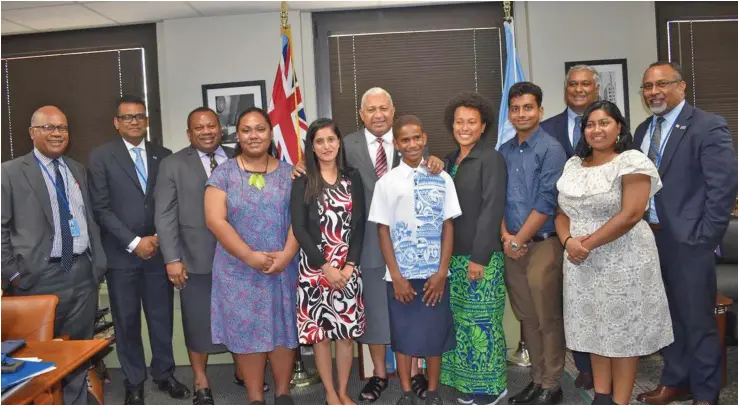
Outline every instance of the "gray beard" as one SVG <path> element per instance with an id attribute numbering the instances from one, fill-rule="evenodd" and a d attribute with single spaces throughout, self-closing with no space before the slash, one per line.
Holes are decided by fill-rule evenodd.
<path id="1" fill-rule="evenodd" d="M 663 104 L 655 106 L 649 105 L 649 108 L 652 113 L 656 115 L 659 115 L 663 113 L 667 108 L 667 107 L 666 103 Z"/>

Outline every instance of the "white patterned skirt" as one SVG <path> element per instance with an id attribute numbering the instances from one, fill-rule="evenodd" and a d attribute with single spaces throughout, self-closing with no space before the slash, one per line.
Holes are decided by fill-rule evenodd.
<path id="1" fill-rule="evenodd" d="M 652 354 L 674 341 L 672 325 L 654 237 L 647 224 L 642 220 L 629 232 L 612 242 L 593 250 L 585 262 L 577 266 L 564 259 L 564 320 L 567 347 L 572 350 L 597 354 L 606 357 L 632 357 Z"/>

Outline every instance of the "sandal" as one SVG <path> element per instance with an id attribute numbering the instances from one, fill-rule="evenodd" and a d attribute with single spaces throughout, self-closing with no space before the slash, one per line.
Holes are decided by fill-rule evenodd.
<path id="1" fill-rule="evenodd" d="M 234 372 L 234 384 L 245 387 L 245 383 L 243 379 L 240 379 Z M 264 382 L 263 388 L 263 392 L 268 392 L 270 389 L 270 387 L 268 383 L 266 382 Z"/>
<path id="2" fill-rule="evenodd" d="M 382 392 L 387 389 L 389 382 L 388 378 L 381 378 L 376 376 L 372 376 L 362 390 L 359 396 L 359 400 L 363 402 L 374 402 L 378 400 Z"/>
<path id="3" fill-rule="evenodd" d="M 425 376 L 421 373 L 416 375 L 411 378 L 411 386 L 412 390 L 418 398 L 422 399 L 426 399 L 426 393 L 428 389 L 428 382 Z"/>

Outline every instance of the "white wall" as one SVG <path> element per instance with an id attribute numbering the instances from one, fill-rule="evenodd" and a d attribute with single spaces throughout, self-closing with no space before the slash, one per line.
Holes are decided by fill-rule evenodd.
<path id="1" fill-rule="evenodd" d="M 258 80 L 266 80 L 267 103 L 271 98 L 271 92 L 280 56 L 280 13 L 275 13 L 166 20 L 157 24 L 158 57 L 163 137 L 164 146 L 176 151 L 189 144 L 186 135 L 186 117 L 191 110 L 202 105 L 202 84 Z M 315 80 L 312 44 L 312 30 L 310 13 L 293 11 L 289 13 L 298 78 L 303 94 L 308 122 L 316 117 Z"/>
<path id="2" fill-rule="evenodd" d="M 515 19 L 516 41 L 527 78 L 541 87 L 544 92 L 544 107 L 547 118 L 559 113 L 565 109 L 563 81 L 565 61 L 573 61 L 627 58 L 631 130 L 648 116 L 639 93 L 639 87 L 643 73 L 649 64 L 658 59 L 654 2 L 637 1 L 633 2 L 604 2 L 588 1 L 576 2 L 536 1 L 523 4 L 515 3 Z"/>

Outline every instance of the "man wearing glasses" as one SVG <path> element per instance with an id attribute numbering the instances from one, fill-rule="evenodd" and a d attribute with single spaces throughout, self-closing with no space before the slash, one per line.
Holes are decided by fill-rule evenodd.
<path id="1" fill-rule="evenodd" d="M 723 117 L 695 108 L 685 101 L 686 85 L 678 65 L 668 62 L 655 62 L 645 71 L 641 87 L 643 98 L 653 115 L 637 127 L 633 142 L 657 165 L 664 187 L 650 201 L 647 217 L 655 236 L 674 330 L 674 343 L 663 349 L 664 365 L 660 383 L 655 390 L 640 394 L 637 398 L 640 402 L 656 405 L 692 399 L 695 405 L 717 405 L 721 381 L 721 358 L 718 328 L 713 314 L 717 294 L 714 251 L 725 234 L 738 188 L 738 164 L 730 132 Z"/>
<path id="2" fill-rule="evenodd" d="M 89 198 L 86 174 L 81 164 L 63 155 L 69 142 L 69 128 L 65 114 L 56 106 L 46 106 L 34 111 L 29 131 L 34 147 L 32 152 L 2 164 L 2 285 L 8 288 L 8 294 L 18 296 L 48 294 L 55 295 L 59 298 L 54 325 L 54 336 L 68 335 L 72 339 L 92 339 L 94 331 L 98 284 L 106 270 L 105 256 L 100 239 L 100 231 L 94 219 Z M 86 376 L 89 365 L 85 364 L 64 378 L 63 400 L 65 404 L 84 405 L 88 403 Z"/>
<path id="3" fill-rule="evenodd" d="M 141 305 L 146 316 L 152 353 L 151 374 L 159 389 L 167 392 L 174 398 L 186 398 L 191 395 L 189 389 L 174 378 L 174 363 L 172 343 L 173 323 L 173 288 L 167 277 L 164 263 L 160 254 L 154 222 L 154 189 L 160 161 L 171 154 L 169 150 L 146 140 L 148 121 L 144 100 L 134 96 L 122 96 L 117 103 L 117 113 L 112 122 L 120 134 L 120 138 L 94 149 L 89 158 L 90 190 L 94 213 L 100 224 L 103 244 L 108 260 L 107 282 L 115 330 L 117 354 L 125 376 L 125 405 L 144 405 L 143 385 L 147 375 L 141 332 Z"/>

